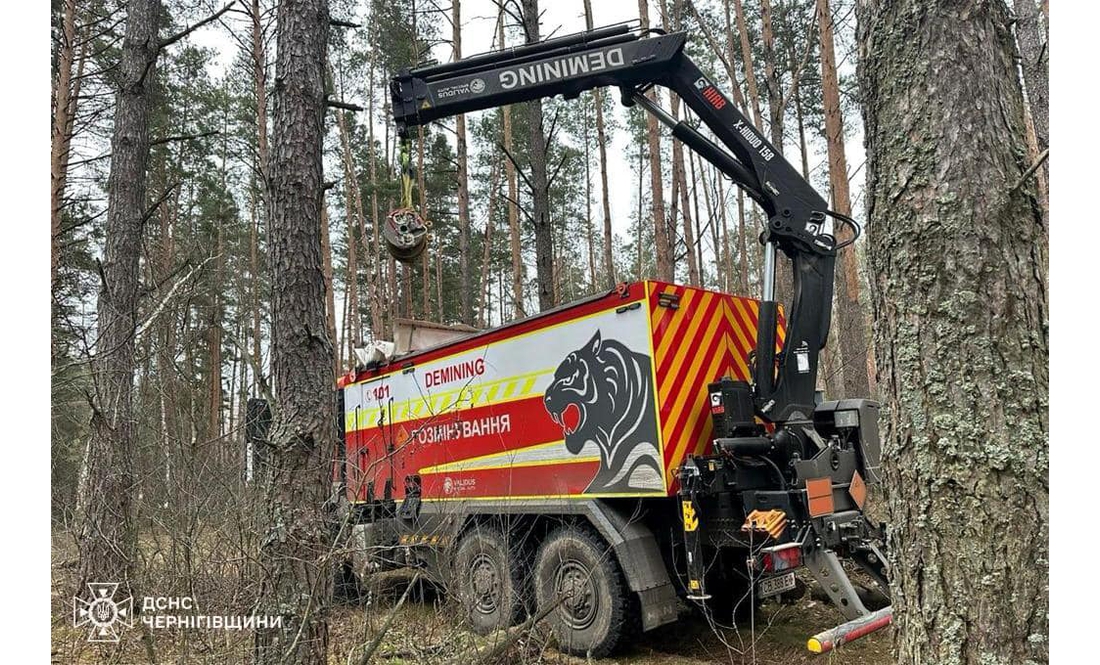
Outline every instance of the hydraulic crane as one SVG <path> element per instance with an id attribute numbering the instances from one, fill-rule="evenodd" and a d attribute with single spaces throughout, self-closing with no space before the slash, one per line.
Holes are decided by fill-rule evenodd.
<path id="1" fill-rule="evenodd" d="M 624 105 L 638 104 L 671 129 L 671 133 L 728 176 L 764 209 L 769 222 L 762 238 L 764 245 L 763 294 L 756 351 L 754 404 L 757 415 L 769 422 L 782 423 L 792 419 L 806 419 L 813 411 L 819 355 L 829 332 L 836 251 L 854 239 L 839 246 L 826 221 L 830 216 L 850 225 L 857 236 L 860 228 L 849 218 L 830 211 L 825 201 L 685 54 L 686 33 L 641 35 L 622 24 L 451 62 L 402 71 L 391 80 L 393 119 L 403 136 L 412 127 L 458 114 L 556 95 L 572 98 L 591 88 L 610 85 L 620 89 Z M 788 312 L 787 337 L 782 349 L 776 354 L 777 303 L 775 289 L 776 250 L 789 256 L 793 266 L 793 301 Z M 658 84 L 676 92 L 732 154 L 724 150 L 685 121 L 677 121 L 643 94 L 647 88 Z"/>
<path id="2" fill-rule="evenodd" d="M 640 106 L 669 128 L 674 136 L 727 176 L 764 210 L 768 222 L 761 236 L 764 260 L 751 383 L 707 376 L 714 429 L 714 455 L 689 458 L 678 470 L 691 599 L 709 599 L 704 579 L 702 547 L 731 540 L 747 547 L 739 532 L 770 532 L 782 546 L 800 547 L 811 570 L 852 624 L 818 641 L 819 646 L 858 636 L 889 622 L 889 609 L 872 614 L 859 599 L 833 552 L 843 553 L 861 566 L 885 589 L 887 572 L 885 560 L 875 543 L 882 533 L 862 515 L 866 484 L 877 483 L 881 455 L 877 428 L 878 404 L 862 397 L 819 403 L 816 392 L 820 352 L 829 336 L 836 253 L 856 240 L 861 228 L 851 219 L 836 212 L 685 53 L 686 32 L 637 31 L 625 23 L 444 63 L 402 70 L 391 79 L 392 117 L 405 142 L 411 128 L 454 115 L 557 95 L 570 99 L 596 87 L 618 87 L 623 104 Z M 406 261 L 420 253 L 426 238 L 423 220 L 407 208 L 391 214 L 384 235 L 393 254 Z M 710 139 L 685 120 L 678 121 L 644 94 L 653 86 L 662 86 L 677 94 L 714 135 Z M 779 343 L 779 306 L 776 291 L 776 258 L 779 251 L 789 257 L 793 272 L 793 294 L 786 312 L 786 337 Z M 849 226 L 851 239 L 838 241 L 833 223 Z M 401 153 L 408 169 L 408 147 Z"/>

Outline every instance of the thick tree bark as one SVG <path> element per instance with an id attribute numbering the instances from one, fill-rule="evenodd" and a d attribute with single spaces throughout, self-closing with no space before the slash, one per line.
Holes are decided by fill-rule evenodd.
<path id="1" fill-rule="evenodd" d="M 834 396 L 849 398 L 870 397 L 867 356 L 868 352 L 867 336 L 861 304 L 857 254 L 853 245 L 841 251 L 837 264 L 835 285 L 837 324 L 831 336 L 835 341 L 833 359 L 839 361 L 833 371 L 840 370 L 843 388 L 842 394 Z M 818 25 L 820 30 L 821 66 L 830 185 L 834 210 L 844 215 L 852 215 L 844 140 L 844 126 L 839 94 L 839 85 L 835 60 L 832 17 L 828 0 L 817 0 Z M 852 232 L 846 225 L 838 225 L 837 239 L 841 242 L 851 241 Z"/>
<path id="2" fill-rule="evenodd" d="M 1048 325 L 1038 204 L 1028 190 L 1013 188 L 1028 165 L 1024 143 L 1024 110 L 1008 13 L 1002 3 L 981 1 L 863 0 L 858 5 L 861 85 L 868 151 L 869 250 L 879 384 L 887 407 L 883 417 L 896 653 L 899 663 L 1015 664 L 1048 662 Z"/>
<path id="3" fill-rule="evenodd" d="M 651 209 L 653 222 L 656 263 L 656 279 L 668 282 L 674 281 L 675 273 L 672 242 L 670 237 L 663 196 L 663 175 L 660 138 L 658 120 L 652 114 L 646 113 L 647 144 L 649 153 Z M 647 0 L 638 0 L 640 22 L 642 31 L 649 31 L 650 25 Z M 652 88 L 644 94 L 655 103 L 659 103 L 656 88 Z M 645 276 L 640 274 L 639 279 Z"/>
<path id="4" fill-rule="evenodd" d="M 459 228 L 460 292 L 460 321 L 470 326 L 473 322 L 473 309 L 471 303 L 472 282 L 470 272 L 469 246 L 470 228 L 468 170 L 467 139 L 465 116 L 459 113 L 456 117 L 457 202 L 457 208 Z M 461 8 L 460 0 L 452 0 L 452 26 L 453 59 L 457 61 L 462 58 L 461 43 Z"/>
<path id="5" fill-rule="evenodd" d="M 524 103 L 529 133 L 528 151 L 531 167 L 532 207 L 532 217 L 534 221 L 536 265 L 540 311 L 548 310 L 555 305 L 553 257 L 554 253 L 549 204 L 549 187 L 547 169 L 547 146 L 541 100 L 535 99 Z M 522 8 L 526 43 L 531 44 L 540 41 L 540 21 L 538 0 L 522 0 Z"/>
<path id="6" fill-rule="evenodd" d="M 270 193 L 272 206 L 270 250 L 273 286 L 272 362 L 276 403 L 269 445 L 270 479 L 264 504 L 266 531 L 259 551 L 264 571 L 257 613 L 282 617 L 281 627 L 256 629 L 253 656 L 257 663 L 326 663 L 328 640 L 326 615 L 331 601 L 333 573 L 331 552 L 334 529 L 331 475 L 334 447 L 337 442 L 333 390 L 335 380 L 333 350 L 327 332 L 321 243 L 322 159 L 323 120 L 325 109 L 324 78 L 329 17 L 327 0 L 281 0 L 277 14 L 278 30 Z"/>
<path id="7" fill-rule="evenodd" d="M 134 569 L 135 541 L 133 506 L 135 442 L 132 396 L 135 368 L 135 343 L 139 286 L 139 267 L 145 211 L 149 140 L 150 90 L 154 84 L 159 46 L 157 32 L 160 16 L 159 0 L 131 0 L 128 6 L 125 34 L 117 73 L 118 81 L 111 149 L 111 164 L 107 187 L 107 215 L 98 309 L 96 352 L 92 368 L 94 394 L 90 441 L 85 462 L 81 523 L 79 532 L 81 589 L 85 582 L 130 582 Z"/>

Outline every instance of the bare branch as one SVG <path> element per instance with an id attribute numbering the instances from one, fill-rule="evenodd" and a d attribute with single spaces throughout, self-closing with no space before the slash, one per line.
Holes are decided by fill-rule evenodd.
<path id="1" fill-rule="evenodd" d="M 358 112 L 364 111 L 363 107 L 359 106 L 355 104 L 332 99 L 326 99 L 326 105 L 330 107 Z"/>
<path id="2" fill-rule="evenodd" d="M 214 14 L 160 41 L 158 45 L 158 49 L 163 49 L 179 41 L 198 29 L 206 25 L 215 21 L 230 10 L 236 2 L 234 1 L 227 4 L 220 10 Z"/>
<path id="3" fill-rule="evenodd" d="M 1049 155 L 1049 148 L 1043 150 L 1043 151 L 1036 160 L 1021 176 L 1015 185 L 1009 190 L 1009 194 L 1016 192 L 1036 171 L 1047 159 Z"/>
<path id="4" fill-rule="evenodd" d="M 150 142 L 150 146 L 156 146 L 172 142 L 196 139 L 219 135 L 221 134 L 221 130 L 213 130 L 196 134 L 172 136 L 167 137 Z"/>

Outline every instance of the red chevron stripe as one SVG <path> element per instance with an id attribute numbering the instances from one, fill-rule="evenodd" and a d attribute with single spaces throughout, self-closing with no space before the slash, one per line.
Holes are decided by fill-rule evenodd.
<path id="1" fill-rule="evenodd" d="M 666 402 L 668 406 L 663 405 L 662 413 L 667 415 L 665 444 L 667 449 L 671 448 L 671 455 L 666 453 L 667 463 L 665 468 L 672 468 L 673 462 L 681 459 L 692 442 L 685 437 L 686 432 L 685 425 L 691 412 L 706 408 L 707 385 L 713 378 L 700 376 L 704 369 L 704 362 L 684 363 L 689 370 L 677 378 L 677 387 Z M 721 332 L 718 330 L 704 352 L 693 356 L 699 359 L 711 359 L 710 367 L 721 360 L 721 350 L 724 345 Z M 697 341 L 701 343 L 704 338 L 700 337 Z M 703 325 L 710 325 L 709 320 Z"/>

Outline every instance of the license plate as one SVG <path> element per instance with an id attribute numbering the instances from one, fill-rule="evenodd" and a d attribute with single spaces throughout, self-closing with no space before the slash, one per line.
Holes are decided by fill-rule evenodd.
<path id="1" fill-rule="evenodd" d="M 766 578 L 759 582 L 757 588 L 757 595 L 762 598 L 777 595 L 783 592 L 795 589 L 796 585 L 796 573 L 792 571 L 782 575 Z"/>

